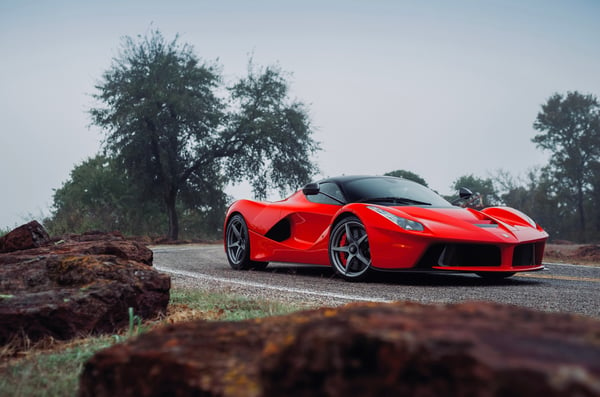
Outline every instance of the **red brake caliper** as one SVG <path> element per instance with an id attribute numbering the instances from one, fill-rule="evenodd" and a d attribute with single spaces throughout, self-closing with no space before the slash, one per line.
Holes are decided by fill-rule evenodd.
<path id="1" fill-rule="evenodd" d="M 347 265 L 347 259 L 349 254 L 348 253 L 340 252 L 338 253 L 340 260 L 344 267 L 348 266 Z M 346 246 L 347 242 L 347 237 L 345 233 L 340 240 L 339 245 L 341 247 Z"/>

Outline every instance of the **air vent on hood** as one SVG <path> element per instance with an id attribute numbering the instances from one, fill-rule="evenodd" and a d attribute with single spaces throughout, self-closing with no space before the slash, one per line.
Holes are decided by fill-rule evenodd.
<path id="1" fill-rule="evenodd" d="M 495 228 L 499 227 L 499 225 L 494 223 L 486 223 L 484 224 L 478 223 L 474 225 L 483 228 Z"/>

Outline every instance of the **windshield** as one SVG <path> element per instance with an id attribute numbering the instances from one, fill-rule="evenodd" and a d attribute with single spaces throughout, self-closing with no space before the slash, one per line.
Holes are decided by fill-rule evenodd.
<path id="1" fill-rule="evenodd" d="M 410 180 L 392 177 L 367 177 L 348 181 L 343 184 L 344 192 L 349 202 L 376 202 L 389 205 L 420 205 L 443 206 L 451 206 L 451 204 L 436 193 L 428 188 Z"/>

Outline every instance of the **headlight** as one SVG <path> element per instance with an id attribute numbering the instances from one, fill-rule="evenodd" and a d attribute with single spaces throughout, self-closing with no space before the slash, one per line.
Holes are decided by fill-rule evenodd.
<path id="1" fill-rule="evenodd" d="M 378 207 L 368 206 L 368 208 L 381 215 L 392 222 L 396 224 L 405 230 L 412 231 L 423 231 L 424 227 L 421 223 L 404 218 L 400 217 L 382 209 Z"/>

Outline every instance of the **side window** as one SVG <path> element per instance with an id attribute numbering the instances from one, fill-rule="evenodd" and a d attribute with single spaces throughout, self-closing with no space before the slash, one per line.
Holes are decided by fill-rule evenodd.
<path id="1" fill-rule="evenodd" d="M 316 195 L 307 196 L 307 199 L 312 202 L 326 204 L 341 205 L 341 203 L 327 196 L 328 195 L 336 198 L 342 202 L 346 202 L 343 195 L 337 184 L 330 182 L 320 184 L 320 193 Z"/>

